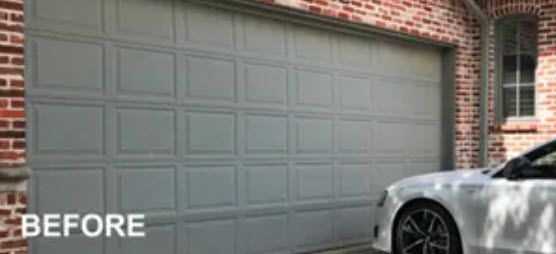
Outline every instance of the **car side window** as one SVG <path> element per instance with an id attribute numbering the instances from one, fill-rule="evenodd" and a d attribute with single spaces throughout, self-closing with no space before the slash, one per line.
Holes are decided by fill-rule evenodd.
<path id="1" fill-rule="evenodd" d="M 528 168 L 524 169 L 522 173 L 524 178 L 551 179 L 556 179 L 556 151 L 547 152 L 541 156 L 532 160 L 530 165 Z"/>
<path id="2" fill-rule="evenodd" d="M 533 166 L 550 166 L 555 167 L 556 165 L 556 151 L 553 151 L 553 152 L 546 154 L 546 155 L 535 160 L 530 164 Z"/>
<path id="3" fill-rule="evenodd" d="M 518 176 L 521 179 L 551 179 L 556 180 L 556 139 L 552 141 L 535 148 L 520 156 L 528 161 L 526 168 L 519 169 Z M 492 177 L 499 178 L 504 178 L 504 170 L 500 170 Z M 504 164 L 507 166 L 509 164 Z"/>

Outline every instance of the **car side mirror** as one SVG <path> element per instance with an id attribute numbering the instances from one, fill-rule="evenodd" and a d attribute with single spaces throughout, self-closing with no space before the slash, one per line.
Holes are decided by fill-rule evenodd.
<path id="1" fill-rule="evenodd" d="M 521 156 L 515 158 L 511 160 L 504 166 L 503 173 L 504 177 L 511 180 L 514 180 L 519 178 L 522 170 L 530 166 L 530 161 L 526 158 Z"/>

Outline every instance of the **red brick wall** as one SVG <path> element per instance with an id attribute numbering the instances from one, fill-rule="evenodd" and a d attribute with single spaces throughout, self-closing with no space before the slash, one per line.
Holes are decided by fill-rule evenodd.
<path id="1" fill-rule="evenodd" d="M 0 167 L 8 167 L 21 166 L 25 164 L 25 143 L 24 94 L 23 69 L 23 0 L 0 0 Z M 25 212 L 26 204 L 25 193 L 0 193 L 0 254 L 22 254 L 27 253 L 26 246 L 26 241 L 21 238 L 20 217 Z"/>
<path id="2" fill-rule="evenodd" d="M 21 222 L 21 215 L 26 212 L 26 198 L 24 193 L 0 193 L 0 254 L 23 254 L 27 253 L 27 243 L 21 236 L 21 230 L 20 226 Z"/>
<path id="3" fill-rule="evenodd" d="M 490 80 L 490 142 L 489 155 L 491 164 L 497 164 L 506 159 L 516 155 L 525 149 L 541 142 L 554 138 L 556 133 L 556 1 L 551 0 L 518 1 L 502 0 L 490 0 L 483 3 L 483 7 L 492 20 L 491 33 L 491 53 L 494 53 L 494 25 L 499 18 L 514 14 L 530 14 L 539 17 L 539 47 L 538 64 L 536 76 L 537 110 L 537 121 L 525 123 L 495 123 L 494 98 L 495 81 L 493 73 L 495 66 L 492 56 L 490 66 L 491 71 Z"/>
<path id="4" fill-rule="evenodd" d="M 0 0 L 0 166 L 6 166 L 23 165 L 25 158 L 24 154 L 25 142 L 24 135 L 25 131 L 23 86 L 23 0 Z"/>
<path id="5" fill-rule="evenodd" d="M 260 0 L 268 3 L 300 9 L 315 13 L 366 24 L 386 29 L 456 45 L 456 81 L 455 86 L 456 96 L 456 163 L 459 168 L 468 168 L 477 166 L 479 142 L 480 64 L 479 26 L 465 8 L 462 0 L 351 0 L 344 3 L 337 0 Z"/>

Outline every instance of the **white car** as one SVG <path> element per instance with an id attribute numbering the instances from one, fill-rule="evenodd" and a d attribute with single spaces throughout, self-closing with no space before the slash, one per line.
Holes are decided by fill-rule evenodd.
<path id="1" fill-rule="evenodd" d="M 374 231 L 373 247 L 381 251 L 398 254 L 447 254 L 518 253 L 523 254 L 556 253 L 556 139 L 532 149 L 494 169 L 449 171 L 407 178 L 392 185 L 383 193 L 377 204 Z"/>

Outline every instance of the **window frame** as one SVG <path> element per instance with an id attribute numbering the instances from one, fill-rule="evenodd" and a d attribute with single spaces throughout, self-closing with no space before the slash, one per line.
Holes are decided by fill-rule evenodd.
<path id="1" fill-rule="evenodd" d="M 495 35 L 494 39 L 495 51 L 495 66 L 494 71 L 495 77 L 495 87 L 494 91 L 495 107 L 495 121 L 498 123 L 507 123 L 534 122 L 538 120 L 537 116 L 538 106 L 536 83 L 537 82 L 536 75 L 536 69 L 538 66 L 538 40 L 536 45 L 537 49 L 535 60 L 534 80 L 532 85 L 524 85 L 517 83 L 516 87 L 533 87 L 534 95 L 534 111 L 533 115 L 527 116 L 514 116 L 506 117 L 504 114 L 504 94 L 503 73 L 503 60 L 504 56 L 503 51 L 503 47 L 505 38 L 502 31 L 505 25 L 512 22 L 526 21 L 530 21 L 537 24 L 537 36 L 538 34 L 538 26 L 539 20 L 536 16 L 528 14 L 517 14 L 515 15 L 510 15 L 497 20 L 495 24 Z M 515 103 L 519 105 L 519 101 Z"/>

